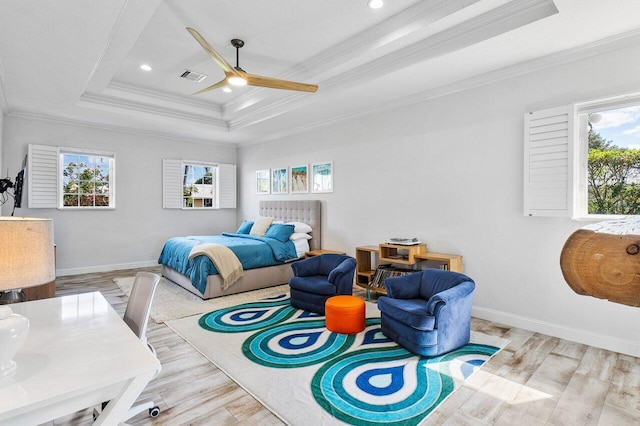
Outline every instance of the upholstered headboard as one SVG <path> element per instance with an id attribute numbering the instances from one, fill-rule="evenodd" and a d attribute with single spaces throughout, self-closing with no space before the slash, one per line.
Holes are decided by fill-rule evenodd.
<path id="1" fill-rule="evenodd" d="M 259 216 L 273 217 L 277 220 L 281 220 L 286 222 L 295 221 L 305 222 L 310 225 L 313 229 L 311 233 L 312 238 L 309 242 L 310 250 L 316 250 L 321 248 L 321 204 L 319 200 L 267 200 L 259 202 Z"/>

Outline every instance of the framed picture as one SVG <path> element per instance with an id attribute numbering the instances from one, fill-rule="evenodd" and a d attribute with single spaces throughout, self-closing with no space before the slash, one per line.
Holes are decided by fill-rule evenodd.
<path id="1" fill-rule="evenodd" d="M 288 193 L 288 168 L 271 169 L 271 194 L 284 194 Z"/>
<path id="2" fill-rule="evenodd" d="M 270 180 L 270 169 L 265 169 L 256 171 L 256 194 L 270 194 L 271 181 Z"/>
<path id="3" fill-rule="evenodd" d="M 333 162 L 324 162 L 322 163 L 316 163 L 312 164 L 312 168 L 311 172 L 312 176 L 312 192 L 317 193 L 322 193 L 333 192 Z"/>
<path id="4" fill-rule="evenodd" d="M 290 170 L 290 183 L 291 193 L 306 193 L 309 191 L 308 172 L 308 165 L 302 165 L 300 166 L 292 166 Z"/>

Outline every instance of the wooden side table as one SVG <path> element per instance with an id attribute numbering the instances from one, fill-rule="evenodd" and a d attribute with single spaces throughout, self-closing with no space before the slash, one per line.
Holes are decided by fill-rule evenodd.
<path id="1" fill-rule="evenodd" d="M 337 254 L 346 255 L 346 253 L 345 252 L 332 250 L 319 249 L 317 250 L 312 250 L 308 251 L 305 253 L 305 257 L 311 257 L 324 254 Z"/>
<path id="2" fill-rule="evenodd" d="M 383 243 L 376 246 L 362 246 L 356 247 L 356 258 L 357 262 L 356 275 L 356 284 L 366 290 L 366 297 L 369 298 L 371 291 L 380 294 L 386 294 L 386 290 L 381 287 L 371 285 L 376 273 L 376 264 L 383 263 L 398 264 L 410 268 L 423 261 L 430 261 L 435 262 L 440 269 L 463 273 L 463 256 L 459 255 L 430 252 L 426 251 L 426 245 L 423 244 L 408 246 Z"/>

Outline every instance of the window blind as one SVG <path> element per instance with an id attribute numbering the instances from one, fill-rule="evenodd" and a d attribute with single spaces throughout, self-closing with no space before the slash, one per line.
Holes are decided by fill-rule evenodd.
<path id="1" fill-rule="evenodd" d="M 564 106 L 525 114 L 524 137 L 525 141 L 524 152 L 524 215 L 529 216 L 543 216 L 570 217 L 573 213 L 573 175 L 574 171 L 573 158 L 573 106 Z"/>
<path id="2" fill-rule="evenodd" d="M 163 208 L 168 209 L 178 209 L 182 208 L 183 199 L 182 194 L 182 160 L 163 159 Z"/>
<path id="3" fill-rule="evenodd" d="M 230 164 L 218 164 L 219 171 L 218 178 L 218 186 L 219 208 L 236 208 L 236 165 Z"/>
<path id="4" fill-rule="evenodd" d="M 58 208 L 58 147 L 28 144 L 28 168 L 27 172 L 28 204 L 29 208 Z"/>

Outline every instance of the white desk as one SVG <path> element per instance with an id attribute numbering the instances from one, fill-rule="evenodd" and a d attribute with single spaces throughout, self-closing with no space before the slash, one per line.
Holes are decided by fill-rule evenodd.
<path id="1" fill-rule="evenodd" d="M 30 322 L 29 333 L 25 343 L 14 358 L 17 363 L 17 371 L 13 375 L 0 379 L 0 425 L 36 425 L 111 400 L 96 421 L 95 425 L 116 425 L 122 422 L 127 412 L 150 380 L 161 368 L 158 360 L 134 334 L 99 292 L 13 304 L 10 306 L 13 311 L 27 317 Z"/>

